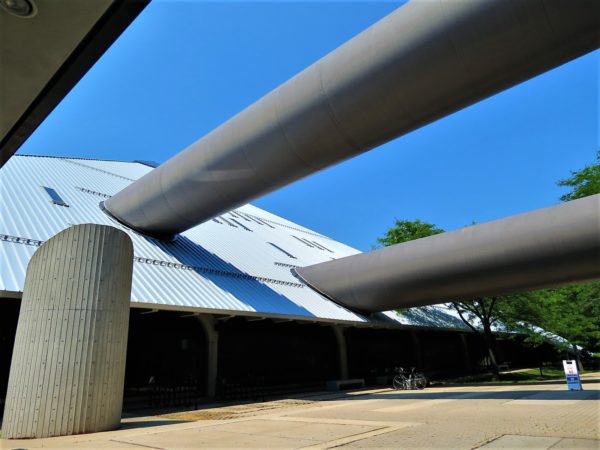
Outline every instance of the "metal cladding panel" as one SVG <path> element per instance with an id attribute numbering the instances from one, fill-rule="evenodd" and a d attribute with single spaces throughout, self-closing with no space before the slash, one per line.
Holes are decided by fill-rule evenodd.
<path id="1" fill-rule="evenodd" d="M 290 272 L 293 267 L 309 265 L 359 253 L 359 251 L 313 231 L 251 205 L 246 205 L 184 232 L 172 242 L 164 242 L 135 233 L 112 219 L 100 209 L 99 203 L 153 169 L 138 163 L 15 155 L 0 171 L 0 291 L 22 292 L 28 261 L 41 243 L 73 224 L 90 223 L 111 225 L 127 232 L 133 241 L 135 255 L 131 301 L 149 307 L 172 309 L 194 309 L 217 313 L 296 317 L 306 319 L 357 322 L 386 322 L 412 324 L 394 313 L 370 317 L 355 313 L 327 299 L 305 285 Z M 54 204 L 43 186 L 53 188 L 69 207 Z M 445 326 L 455 326 L 456 322 L 449 316 Z M 432 326 L 420 320 L 414 324 Z"/>

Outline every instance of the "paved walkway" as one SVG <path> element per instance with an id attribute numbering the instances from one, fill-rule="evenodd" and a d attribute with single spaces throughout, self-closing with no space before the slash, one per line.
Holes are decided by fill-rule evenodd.
<path id="1" fill-rule="evenodd" d="M 123 428 L 117 431 L 78 436 L 16 441 L 0 440 L 0 448 L 121 449 L 270 448 L 326 449 L 335 447 L 350 448 L 471 449 L 600 449 L 600 374 L 591 374 L 584 379 L 584 392 L 566 392 L 564 382 L 524 385 L 471 386 L 431 388 L 421 391 L 370 390 L 342 395 L 324 395 L 295 400 L 286 400 L 208 409 L 172 415 L 123 419 Z"/>

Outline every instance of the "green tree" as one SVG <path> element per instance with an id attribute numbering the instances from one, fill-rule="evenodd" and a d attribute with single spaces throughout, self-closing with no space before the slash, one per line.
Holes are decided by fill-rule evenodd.
<path id="1" fill-rule="evenodd" d="M 567 341 L 567 345 L 573 348 L 576 358 L 579 359 L 577 345 L 593 351 L 600 351 L 600 282 L 595 282 L 534 291 L 508 296 L 484 297 L 466 301 L 456 301 L 450 304 L 468 327 L 484 339 L 494 374 L 498 377 L 498 369 L 494 350 L 495 346 L 495 337 L 492 329 L 496 326 L 507 331 L 515 331 L 527 334 L 529 343 L 537 344 L 549 338 L 540 329 L 561 337 Z M 558 186 L 571 188 L 570 192 L 562 196 L 561 200 L 568 201 L 600 193 L 600 149 L 596 153 L 596 162 L 588 165 L 582 169 L 571 172 L 571 176 L 558 182 Z M 395 226 L 389 229 L 383 237 L 377 240 L 380 245 L 388 246 L 441 233 L 444 231 L 433 224 L 416 220 L 412 221 L 396 220 Z"/>
<path id="2" fill-rule="evenodd" d="M 512 309 L 504 320 L 510 328 L 531 334 L 532 339 L 543 339 L 539 334 L 531 331 L 532 326 L 537 327 L 566 339 L 570 345 L 577 345 L 592 350 L 600 349 L 600 282 L 577 284 L 558 288 L 533 291 L 513 296 L 517 300 L 511 305 Z M 523 318 L 527 318 L 527 323 L 524 323 Z"/>
<path id="3" fill-rule="evenodd" d="M 468 301 L 454 302 L 451 305 L 458 313 L 463 322 L 472 330 L 482 338 L 485 344 L 494 376 L 498 378 L 499 372 L 495 354 L 495 338 L 492 330 L 494 324 L 498 322 L 500 318 L 501 305 L 506 301 L 504 297 L 492 297 L 488 298 L 480 298 Z M 443 233 L 444 230 L 431 223 L 419 220 L 409 221 L 396 219 L 393 227 L 389 229 L 383 237 L 376 240 L 381 244 L 388 246 Z"/>
<path id="4" fill-rule="evenodd" d="M 456 310 L 462 320 L 472 331 L 480 336 L 484 342 L 489 359 L 494 379 L 499 379 L 500 375 L 496 355 L 496 342 L 493 330 L 494 325 L 501 325 L 502 314 L 505 304 L 512 299 L 509 297 L 503 297 L 495 296 L 493 297 L 483 297 L 471 300 L 459 301 L 452 302 L 451 307 Z"/>
<path id="5" fill-rule="evenodd" d="M 562 337 L 567 340 L 572 347 L 580 366 L 578 346 L 597 351 L 600 347 L 600 282 L 566 286 L 561 288 L 536 291 L 523 294 L 526 300 L 516 303 L 512 326 L 516 327 L 519 323 L 517 317 L 521 317 L 522 323 L 526 322 Z M 570 192 L 560 197 L 561 201 L 569 201 L 600 193 L 600 150 L 596 150 L 596 161 L 579 170 L 571 171 L 571 175 L 567 178 L 557 182 L 558 186 L 571 188 Z M 539 339 L 539 334 L 529 330 L 530 339 Z"/>
<path id="6" fill-rule="evenodd" d="M 445 232 L 443 230 L 430 223 L 421 221 L 417 219 L 413 221 L 403 220 L 396 219 L 393 227 L 389 229 L 383 237 L 377 239 L 377 243 L 388 246 L 426 237 Z"/>
<path id="7" fill-rule="evenodd" d="M 539 333 L 541 329 L 565 339 L 561 346 L 572 350 L 581 367 L 581 363 L 577 346 L 593 351 L 600 351 L 600 282 L 578 284 L 552 289 L 539 290 L 513 295 L 514 301 L 510 303 L 504 313 L 503 322 L 509 329 L 528 335 L 528 341 L 535 344 L 550 339 L 556 346 L 562 344 L 543 333 Z"/>
<path id="8" fill-rule="evenodd" d="M 558 288 L 532 291 L 504 297 L 492 306 L 497 308 L 496 315 L 498 320 L 508 330 L 526 334 L 530 343 L 537 344 L 549 338 L 543 331 L 559 336 L 566 340 L 565 346 L 571 347 L 580 366 L 578 346 L 594 351 L 600 350 L 600 282 L 566 286 Z M 570 192 L 560 197 L 562 201 L 568 201 L 600 193 L 600 149 L 596 153 L 596 162 L 588 165 L 582 169 L 571 172 L 571 176 L 558 182 L 558 186 L 571 188 Z"/>
<path id="9" fill-rule="evenodd" d="M 600 193 L 600 150 L 597 150 L 596 155 L 596 162 L 588 165 L 582 169 L 575 171 L 571 171 L 571 176 L 556 183 L 560 186 L 572 188 L 570 192 L 560 197 L 561 201 L 568 201 L 599 193 Z"/>

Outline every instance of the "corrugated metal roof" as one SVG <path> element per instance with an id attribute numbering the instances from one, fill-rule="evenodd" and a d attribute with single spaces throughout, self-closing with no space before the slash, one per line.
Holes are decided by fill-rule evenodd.
<path id="1" fill-rule="evenodd" d="M 163 242 L 137 234 L 112 219 L 101 211 L 99 203 L 153 169 L 140 163 L 48 157 L 33 157 L 16 155 L 0 170 L 0 190 L 2 201 L 0 208 L 0 291 L 22 292 L 28 261 L 41 243 L 71 225 L 81 223 L 109 224 L 127 232 L 133 241 L 135 253 L 132 302 L 158 308 L 210 311 L 215 313 L 252 314 L 362 323 L 386 321 L 396 323 L 451 327 L 461 325 L 453 317 L 438 309 L 431 323 L 423 319 L 424 312 L 401 317 L 393 312 L 367 317 L 348 310 L 315 292 L 292 275 L 290 269 L 295 266 L 309 265 L 358 253 L 355 249 L 287 220 L 251 205 L 246 205 L 182 233 L 172 242 Z M 54 204 L 43 187 L 53 188 L 69 207 Z"/>

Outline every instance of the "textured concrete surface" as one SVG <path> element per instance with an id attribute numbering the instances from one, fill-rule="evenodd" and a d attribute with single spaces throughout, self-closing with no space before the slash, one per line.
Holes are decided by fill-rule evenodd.
<path id="1" fill-rule="evenodd" d="M 475 448 L 524 449 L 600 449 L 600 373 L 584 377 L 584 392 L 568 392 L 564 382 L 549 382 L 525 385 L 472 386 L 429 388 L 424 391 L 400 392 L 387 389 L 369 390 L 344 394 L 322 394 L 298 399 L 230 406 L 218 406 L 204 410 L 150 417 L 134 417 L 123 420 L 123 429 L 116 431 L 88 435 L 21 441 L 0 441 L 0 448 L 104 448 L 125 449 L 261 448 L 301 448 L 305 449 L 352 448 L 469 449 Z"/>
<path id="2" fill-rule="evenodd" d="M 510 435 L 504 435 L 481 447 L 483 449 L 528 449 L 535 450 L 558 449 L 568 449 L 572 450 L 579 449 L 599 449 L 599 441 L 592 439 L 579 439 L 532 436 Z"/>
<path id="3" fill-rule="evenodd" d="M 130 238 L 123 232 L 110 226 L 87 224 L 73 226 L 51 238 L 35 252 L 28 267 L 15 341 L 2 428 L 2 436 L 16 438 L 36 438 L 86 433 L 118 428 L 121 417 L 129 316 L 133 258 L 133 248 Z"/>

